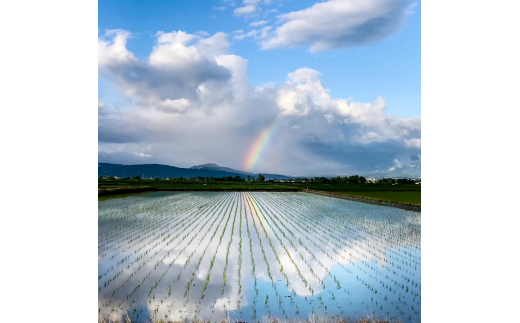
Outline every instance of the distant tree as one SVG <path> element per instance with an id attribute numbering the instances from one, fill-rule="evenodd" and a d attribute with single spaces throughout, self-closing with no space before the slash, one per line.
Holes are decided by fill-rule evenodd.
<path id="1" fill-rule="evenodd" d="M 249 174 L 247 177 L 247 181 L 249 182 L 251 180 Z"/>
<path id="2" fill-rule="evenodd" d="M 359 176 L 357 175 L 353 175 L 355 176 L 349 176 L 348 179 L 348 183 L 358 183 L 359 181 Z"/>
<path id="3" fill-rule="evenodd" d="M 134 176 L 133 179 L 139 180 L 142 178 L 139 176 Z"/>
<path id="4" fill-rule="evenodd" d="M 336 176 L 338 177 L 331 178 L 331 181 L 334 183 L 340 183 L 342 180 L 340 176 Z"/>
<path id="5" fill-rule="evenodd" d="M 263 182 L 265 181 L 265 177 L 261 174 L 259 174 L 257 180 L 259 182 Z"/>
<path id="6" fill-rule="evenodd" d="M 324 177 L 316 177 L 311 181 L 314 183 L 321 184 L 325 184 L 330 182 L 331 181 Z"/>

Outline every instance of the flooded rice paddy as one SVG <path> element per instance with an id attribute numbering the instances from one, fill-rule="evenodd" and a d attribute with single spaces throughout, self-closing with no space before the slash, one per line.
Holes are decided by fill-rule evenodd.
<path id="1" fill-rule="evenodd" d="M 303 193 L 267 192 L 197 192 L 182 193 L 161 192 L 99 202 L 98 213 L 98 300 L 99 314 L 108 321 L 121 321 L 126 313 L 134 322 L 148 322 L 152 315 L 165 321 L 175 322 L 193 318 L 220 322 L 227 317 L 234 321 L 257 322 L 308 320 L 311 315 L 324 320 L 332 317 L 352 322 L 362 317 L 398 319 L 404 322 L 421 322 L 421 213 Z"/>

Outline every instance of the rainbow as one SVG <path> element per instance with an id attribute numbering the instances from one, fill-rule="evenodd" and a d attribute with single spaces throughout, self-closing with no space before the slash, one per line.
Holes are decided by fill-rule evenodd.
<path id="1" fill-rule="evenodd" d="M 244 162 L 244 166 L 247 171 L 250 171 L 257 163 L 268 144 L 276 128 L 276 120 L 271 126 L 262 131 L 258 137 L 255 140 L 251 148 L 248 153 Z"/>

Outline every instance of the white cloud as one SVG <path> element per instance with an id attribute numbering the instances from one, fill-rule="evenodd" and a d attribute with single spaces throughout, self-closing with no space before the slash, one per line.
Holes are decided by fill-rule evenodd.
<path id="1" fill-rule="evenodd" d="M 266 24 L 268 22 L 265 20 L 259 20 L 261 21 L 257 21 L 250 23 L 250 26 L 255 27 Z"/>
<path id="2" fill-rule="evenodd" d="M 265 38 L 271 28 L 270 25 L 259 30 L 254 29 L 247 33 L 238 33 L 233 36 L 233 39 L 241 40 L 247 37 L 252 37 L 257 40 Z"/>
<path id="3" fill-rule="evenodd" d="M 405 140 L 406 146 L 408 147 L 419 148 L 420 150 L 421 146 L 421 139 L 419 138 L 410 138 L 412 139 Z"/>
<path id="4" fill-rule="evenodd" d="M 247 37 L 256 37 L 258 33 L 258 31 L 254 29 L 249 32 L 244 34 L 245 33 L 240 33 L 233 36 L 233 39 L 240 40 L 241 40 Z"/>
<path id="5" fill-rule="evenodd" d="M 132 35 L 128 32 L 118 30 L 108 32 L 98 41 L 100 74 L 109 78 L 120 88 L 122 93 L 139 105 L 145 107 L 152 107 L 164 112 L 175 113 L 183 113 L 192 108 L 199 108 L 205 105 L 203 101 L 209 98 L 204 94 L 208 89 L 220 93 L 220 97 L 212 96 L 210 101 L 214 104 L 225 99 L 227 93 L 227 83 L 231 78 L 231 71 L 217 63 L 216 57 L 225 53 L 230 46 L 225 33 L 218 33 L 206 38 L 200 35 L 191 34 L 181 31 L 175 31 L 168 33 L 158 32 L 156 45 L 147 59 L 139 60 L 130 52 L 126 48 L 126 40 Z M 111 36 L 112 40 L 105 40 Z"/>
<path id="6" fill-rule="evenodd" d="M 402 168 L 402 164 L 401 163 L 398 159 L 394 159 L 393 161 L 394 163 L 396 168 Z"/>
<path id="7" fill-rule="evenodd" d="M 276 29 L 271 37 L 261 43 L 263 49 L 270 49 L 284 47 L 309 47 L 311 52 L 317 52 L 345 47 L 367 44 L 384 38 L 398 30 L 407 16 L 408 0 L 375 0 L 371 1 L 359 0 L 332 0 L 325 2 L 319 2 L 308 8 L 280 15 L 279 18 L 284 24 Z"/>
<path id="8" fill-rule="evenodd" d="M 234 14 L 238 16 L 243 15 L 248 15 L 254 13 L 257 9 L 257 7 L 256 6 L 252 4 L 249 4 L 242 7 L 237 8 L 234 10 Z"/>
<path id="9" fill-rule="evenodd" d="M 103 66 L 107 65 L 111 63 L 122 63 L 122 64 L 135 62 L 137 60 L 135 56 L 130 52 L 126 48 L 127 39 L 131 38 L 132 34 L 127 31 L 118 29 L 116 30 L 111 30 L 107 31 L 104 37 L 100 38 L 98 42 L 98 62 L 99 66 Z M 112 40 L 107 40 L 105 39 L 112 36 Z"/>
<path id="10" fill-rule="evenodd" d="M 98 102 L 98 131 L 100 158 L 114 162 L 150 161 L 183 167 L 212 162 L 239 169 L 252 144 L 261 132 L 275 124 L 276 131 L 260 162 L 258 171 L 292 174 L 321 175 L 398 169 L 395 159 L 399 161 L 403 171 L 408 164 L 420 172 L 420 163 L 416 160 L 412 163 L 407 160 L 420 149 L 420 117 L 402 118 L 386 115 L 386 102 L 378 97 L 374 103 L 353 102 L 331 96 L 320 80 L 321 73 L 309 68 L 301 68 L 288 74 L 285 84 L 270 83 L 260 86 L 253 86 L 248 83 L 246 58 L 226 53 L 229 46 L 226 34 L 218 33 L 208 37 L 177 31 L 157 34 L 157 42 L 147 59 L 137 59 L 125 46 L 130 33 L 119 30 L 109 32 L 99 39 L 99 63 L 100 75 L 112 82 L 129 101 L 129 108 L 116 109 L 114 103 L 104 99 Z M 250 37 L 261 37 L 261 30 Z"/>

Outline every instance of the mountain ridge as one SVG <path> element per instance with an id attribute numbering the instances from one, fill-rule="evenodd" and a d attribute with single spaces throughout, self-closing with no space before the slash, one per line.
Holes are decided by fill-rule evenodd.
<path id="1" fill-rule="evenodd" d="M 200 176 L 205 177 L 213 177 L 217 178 L 230 176 L 233 177 L 239 176 L 246 179 L 248 175 L 254 178 L 258 176 L 258 174 L 250 173 L 239 171 L 227 167 L 223 167 L 212 163 L 194 166 L 190 168 L 182 168 L 173 166 L 158 164 L 149 164 L 127 165 L 107 163 L 98 163 L 98 176 L 106 176 L 131 177 L 140 176 L 144 178 L 157 178 L 180 177 L 192 178 Z M 294 177 L 276 174 L 261 174 L 267 179 L 289 179 Z"/>

